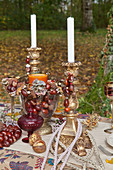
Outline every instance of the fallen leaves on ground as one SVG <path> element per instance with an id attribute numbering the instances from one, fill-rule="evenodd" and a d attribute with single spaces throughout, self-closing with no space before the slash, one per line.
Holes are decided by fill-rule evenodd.
<path id="1" fill-rule="evenodd" d="M 80 82 L 79 86 L 79 90 L 78 97 L 85 94 L 92 85 L 98 72 L 100 64 L 100 58 L 99 56 L 103 46 L 106 37 L 100 34 L 95 35 L 87 33 L 84 33 L 84 37 L 79 31 L 76 35 L 75 50 L 76 61 L 80 61 L 82 64 L 79 69 L 79 73 L 78 77 Z M 11 75 L 20 76 L 26 74 L 25 69 L 26 62 L 26 57 L 28 54 L 27 50 L 30 46 L 30 41 L 27 37 L 20 40 L 20 39 L 13 37 L 12 38 L 3 40 L 0 43 L 0 83 L 2 79 L 3 78 Z M 40 56 L 40 63 L 39 67 L 42 72 L 50 72 L 51 77 L 55 79 L 59 80 L 64 77 L 64 69 L 61 65 L 63 61 L 67 61 L 67 45 L 66 38 L 59 37 L 54 39 L 54 36 L 52 39 L 48 37 L 48 39 L 46 36 L 46 39 L 39 39 L 38 42 L 38 47 L 42 48 Z M 0 102 L 7 102 L 11 101 L 7 94 L 4 90 L 1 83 L 0 84 Z"/>

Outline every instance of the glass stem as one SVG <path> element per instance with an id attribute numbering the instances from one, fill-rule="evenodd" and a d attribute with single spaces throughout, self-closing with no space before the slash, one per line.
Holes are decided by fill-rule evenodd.
<path id="1" fill-rule="evenodd" d="M 11 117 L 14 118 L 14 98 L 16 97 L 12 96 L 11 97 Z"/>
<path id="2" fill-rule="evenodd" d="M 112 117 L 112 121 L 111 121 L 113 125 L 113 100 L 111 100 L 111 109 Z"/>

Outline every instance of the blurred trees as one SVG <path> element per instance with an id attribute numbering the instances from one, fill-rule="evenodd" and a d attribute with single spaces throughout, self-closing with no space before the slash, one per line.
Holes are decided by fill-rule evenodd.
<path id="1" fill-rule="evenodd" d="M 92 0 L 82 0 L 82 23 L 81 30 L 84 31 L 89 30 L 90 31 L 94 31 L 93 26 L 93 17 L 92 4 Z"/>
<path id="2" fill-rule="evenodd" d="M 66 29 L 66 20 L 68 16 L 73 16 L 75 19 L 75 27 L 80 29 L 83 25 L 82 18 L 83 11 L 82 4 L 82 0 L 31 0 L 1 0 L 0 3 L 0 30 L 17 29 L 30 29 L 30 15 L 34 13 L 36 14 L 37 18 L 37 28 L 40 29 Z M 93 16 L 95 24 L 98 28 L 101 27 L 106 27 L 108 23 L 107 14 L 110 8 L 112 3 L 111 0 L 92 0 L 92 4 Z"/>

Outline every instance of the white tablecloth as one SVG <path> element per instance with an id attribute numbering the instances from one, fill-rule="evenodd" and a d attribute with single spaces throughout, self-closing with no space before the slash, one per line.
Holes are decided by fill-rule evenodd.
<path id="1" fill-rule="evenodd" d="M 106 142 L 106 139 L 110 134 L 105 133 L 104 130 L 111 127 L 111 124 L 109 123 L 99 122 L 98 126 L 96 127 L 91 131 L 89 131 L 92 135 L 96 141 L 97 146 L 101 144 L 104 147 L 110 151 L 113 152 L 113 148 L 109 146 Z M 20 151 L 36 155 L 45 156 L 45 153 L 39 154 L 37 154 L 37 153 L 33 151 L 32 147 L 28 144 L 22 142 L 21 140 L 25 135 L 26 132 L 24 131 L 22 136 L 21 139 L 20 139 L 15 143 L 9 147 L 7 148 L 10 149 L 16 150 Z M 113 170 L 113 164 L 110 164 L 106 163 L 106 159 L 110 159 L 113 157 L 109 156 L 108 156 L 104 154 L 99 150 L 100 156 L 105 166 L 105 170 Z M 42 135 L 42 139 L 46 142 L 46 146 L 47 145 L 50 139 L 52 134 L 43 136 Z M 52 157 L 51 153 L 49 156 Z"/>

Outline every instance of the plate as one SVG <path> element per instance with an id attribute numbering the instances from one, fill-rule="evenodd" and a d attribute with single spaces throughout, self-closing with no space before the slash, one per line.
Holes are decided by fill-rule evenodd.
<path id="1" fill-rule="evenodd" d="M 111 146 L 113 147 L 113 134 L 112 134 L 107 138 L 106 139 L 107 143 Z"/>

